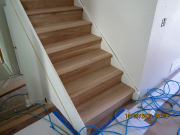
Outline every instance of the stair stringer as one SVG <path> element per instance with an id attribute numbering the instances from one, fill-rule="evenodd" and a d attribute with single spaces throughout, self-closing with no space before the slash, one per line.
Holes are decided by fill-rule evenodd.
<path id="1" fill-rule="evenodd" d="M 45 50 L 41 42 L 30 21 L 20 1 L 21 0 L 6 0 L 6 4 L 8 13 L 10 18 L 10 21 L 14 38 L 17 45 L 17 50 L 20 60 L 28 92 L 29 97 L 32 104 L 37 103 L 43 104 L 47 102 L 48 103 L 53 102 L 53 103 L 77 131 L 84 127 L 84 124 L 66 90 L 56 71 Z M 82 134 L 86 134 L 85 130 Z"/>
<path id="2" fill-rule="evenodd" d="M 111 63 L 111 65 L 119 69 L 125 73 L 122 75 L 122 79 L 121 81 L 127 85 L 133 88 L 134 90 L 135 88 L 135 93 L 134 91 L 133 95 L 132 99 L 134 100 L 137 100 L 140 94 L 138 89 L 134 82 L 133 81 L 128 74 L 128 73 L 120 61 L 117 57 L 115 53 L 112 49 L 111 47 L 107 41 L 98 27 L 95 22 L 92 18 L 88 11 L 81 0 L 74 0 L 74 5 L 80 7 L 84 8 L 83 9 L 83 19 L 88 21 L 92 22 L 92 24 L 91 33 L 100 37 L 102 37 L 101 48 L 101 49 L 106 51 L 112 54 Z"/>

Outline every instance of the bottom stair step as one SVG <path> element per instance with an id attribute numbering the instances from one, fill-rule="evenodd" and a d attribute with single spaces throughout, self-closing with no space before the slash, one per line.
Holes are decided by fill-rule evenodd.
<path id="1" fill-rule="evenodd" d="M 85 125 L 95 125 L 102 120 L 112 113 L 114 113 L 116 109 L 125 103 L 132 99 L 132 95 L 134 91 L 132 88 L 121 82 L 113 87 L 92 98 L 84 103 L 78 106 L 77 109 Z"/>

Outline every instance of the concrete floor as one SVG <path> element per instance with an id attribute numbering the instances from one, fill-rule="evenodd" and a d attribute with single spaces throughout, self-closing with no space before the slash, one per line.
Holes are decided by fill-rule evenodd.
<path id="1" fill-rule="evenodd" d="M 7 118 L 13 113 L 19 110 L 21 110 L 27 108 L 26 105 L 26 104 L 25 100 L 28 99 L 28 95 L 24 95 L 22 96 L 17 96 L 12 98 L 5 102 L 3 106 L 0 111 L 0 117 Z M 14 95 L 21 94 L 26 94 L 27 92 L 26 86 L 24 86 L 12 92 L 1 97 L 0 98 L 0 105 L 8 98 Z M 12 77 L 5 83 L 3 87 L 5 87 L 9 85 L 10 84 L 14 83 L 19 80 L 23 79 L 23 76 L 14 76 Z M 0 122 L 4 120 L 0 119 Z"/>

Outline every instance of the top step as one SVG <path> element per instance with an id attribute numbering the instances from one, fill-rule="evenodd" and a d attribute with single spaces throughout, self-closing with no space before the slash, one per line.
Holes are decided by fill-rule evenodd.
<path id="1" fill-rule="evenodd" d="M 25 10 L 37 9 L 46 8 L 62 7 L 65 6 L 74 6 L 74 0 L 20 0 Z"/>
<path id="2" fill-rule="evenodd" d="M 44 14 L 53 13 L 60 12 L 73 11 L 78 10 L 82 10 L 82 8 L 80 7 L 72 6 L 69 6 L 65 7 L 60 7 L 48 8 L 38 9 L 26 10 L 27 15 L 33 15 Z"/>

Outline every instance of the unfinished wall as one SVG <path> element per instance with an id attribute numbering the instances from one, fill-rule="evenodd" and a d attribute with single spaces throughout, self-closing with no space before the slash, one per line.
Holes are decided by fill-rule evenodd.
<path id="1" fill-rule="evenodd" d="M 9 30 L 7 23 L 5 14 L 4 9 L 5 4 L 5 0 L 0 0 L 0 30 L 2 34 L 2 36 L 0 33 L 0 45 L 4 58 L 5 62 L 13 74 L 18 74 L 19 72 L 18 66 L 13 46 Z"/>
<path id="2" fill-rule="evenodd" d="M 178 0 L 159 0 L 158 3 L 153 26 L 150 40 L 148 50 L 147 56 L 144 68 L 144 71 L 140 88 L 141 96 L 147 92 L 147 89 L 154 87 L 164 79 L 161 78 L 165 78 L 171 75 L 174 72 L 170 72 L 170 69 L 173 62 L 180 58 L 180 14 L 179 16 L 180 10 L 180 1 Z M 163 18 L 167 18 L 167 22 L 165 26 L 166 27 L 161 27 L 162 20 Z"/>
<path id="3" fill-rule="evenodd" d="M 145 61 L 150 35 L 154 17 L 156 7 L 157 3 L 157 0 L 145 0 L 147 1 L 141 0 L 103 0 L 81 0 L 86 8 L 102 33 L 120 61 L 126 70 L 132 80 L 136 86 L 138 90 L 140 87 L 141 80 Z"/>

